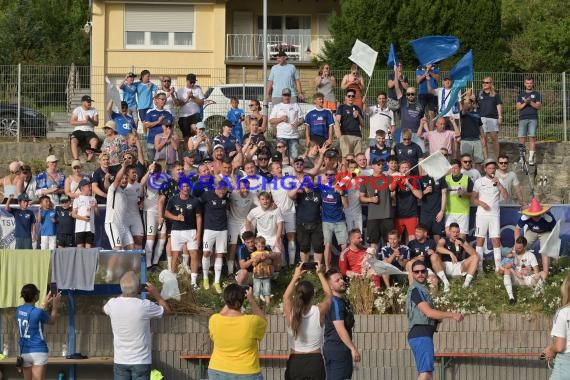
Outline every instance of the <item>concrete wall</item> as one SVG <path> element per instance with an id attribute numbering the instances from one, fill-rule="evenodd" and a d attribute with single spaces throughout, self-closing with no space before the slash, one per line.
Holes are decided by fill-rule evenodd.
<path id="1" fill-rule="evenodd" d="M 481 315 L 468 315 L 461 324 L 447 320 L 442 323 L 435 338 L 436 352 L 540 352 L 548 342 L 552 318 L 546 316 L 505 314 L 498 318 Z M 356 367 L 353 379 L 413 379 L 417 376 L 412 356 L 407 345 L 407 319 L 402 315 L 356 316 L 354 340 L 362 355 L 362 361 Z M 166 379 L 198 379 L 197 363 L 178 359 L 180 354 L 209 354 L 213 350 L 207 331 L 207 317 L 173 316 L 152 323 L 153 339 L 153 361 L 155 368 L 161 370 Z M 447 379 L 544 379 L 550 374 L 544 362 L 533 358 L 501 359 L 455 359 L 445 373 Z M 112 356 L 112 336 L 109 319 L 101 315 L 79 315 L 76 320 L 78 351 L 91 356 Z M 271 354 L 286 354 L 288 350 L 284 320 L 282 316 L 269 316 L 269 331 L 260 345 L 260 352 Z M 52 355 L 58 355 L 67 339 L 67 321 L 64 315 L 56 325 L 47 327 L 47 339 Z M 16 340 L 13 310 L 2 310 L 2 338 L 10 343 L 10 350 L 14 353 Z M 285 360 L 263 360 L 262 365 L 265 378 L 269 380 L 283 379 Z M 77 379 L 84 380 L 111 378 L 111 367 L 79 367 Z M 62 367 L 49 366 L 48 379 L 52 379 Z M 10 367 L 4 370 L 4 379 L 18 378 Z M 439 377 L 440 366 L 436 365 L 435 379 Z"/>

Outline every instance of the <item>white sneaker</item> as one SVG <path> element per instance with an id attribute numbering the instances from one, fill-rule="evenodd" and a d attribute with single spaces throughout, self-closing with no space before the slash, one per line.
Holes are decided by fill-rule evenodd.
<path id="1" fill-rule="evenodd" d="M 444 288 L 444 293 L 449 293 L 450 291 L 450 287 L 449 285 L 445 285 Z"/>
<path id="2" fill-rule="evenodd" d="M 533 155 L 532 157 L 529 157 L 528 164 L 532 166 L 536 165 L 535 164 L 535 160 Z"/>

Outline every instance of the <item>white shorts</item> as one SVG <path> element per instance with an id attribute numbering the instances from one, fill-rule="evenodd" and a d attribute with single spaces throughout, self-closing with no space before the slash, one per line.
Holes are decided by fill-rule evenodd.
<path id="1" fill-rule="evenodd" d="M 475 227 L 475 236 L 485 238 L 488 232 L 490 238 L 500 238 L 500 216 L 482 215 L 476 215 Z"/>
<path id="2" fill-rule="evenodd" d="M 485 133 L 498 132 L 499 130 L 498 119 L 483 117 L 481 117 L 482 127 Z"/>
<path id="3" fill-rule="evenodd" d="M 145 231 L 144 230 L 142 221 L 141 217 L 139 213 L 131 215 L 128 215 L 126 219 L 128 222 L 127 227 L 130 231 L 132 236 L 143 236 Z"/>
<path id="4" fill-rule="evenodd" d="M 212 252 L 214 245 L 216 250 L 215 252 L 219 254 L 225 253 L 227 252 L 228 232 L 227 230 L 221 231 L 217 231 L 205 229 L 203 237 L 203 251 Z"/>
<path id="5" fill-rule="evenodd" d="M 198 242 L 195 238 L 196 238 L 196 229 L 190 230 L 172 230 L 170 235 L 171 241 L 171 247 L 172 251 L 178 252 L 182 251 L 183 246 L 186 245 L 187 249 L 191 251 L 197 251 L 199 247 Z"/>
<path id="6" fill-rule="evenodd" d="M 444 264 L 445 275 L 452 276 L 452 277 L 463 276 L 467 274 L 467 272 L 462 271 L 462 267 L 463 261 L 454 263 L 450 261 L 446 261 L 442 263 Z"/>
<path id="7" fill-rule="evenodd" d="M 105 231 L 112 248 L 117 246 L 124 247 L 133 244 L 134 242 L 133 238 L 130 232 L 126 226 L 113 223 L 105 223 Z"/>
<path id="8" fill-rule="evenodd" d="M 152 211 L 144 211 L 145 227 L 147 236 L 154 236 L 158 234 L 158 222 L 159 218 L 157 213 Z"/>
<path id="9" fill-rule="evenodd" d="M 34 353 L 25 353 L 21 355 L 23 359 L 23 367 L 39 366 L 43 366 L 48 364 L 48 353 L 36 352 Z"/>
<path id="10" fill-rule="evenodd" d="M 284 222 L 284 227 L 285 233 L 292 233 L 296 232 L 296 214 L 291 212 L 283 212 L 282 214 Z"/>
<path id="11" fill-rule="evenodd" d="M 40 249 L 45 250 L 52 250 L 56 248 L 56 236 L 41 236 L 40 239 Z"/>
<path id="12" fill-rule="evenodd" d="M 445 224 L 446 229 L 450 224 L 456 222 L 459 226 L 461 235 L 462 234 L 468 234 L 469 230 L 469 215 L 450 214 L 452 215 L 446 215 Z"/>
<path id="13" fill-rule="evenodd" d="M 520 278 L 513 274 L 511 274 L 511 279 L 513 287 L 514 286 L 533 286 L 533 277 L 532 275 L 528 276 L 524 276 Z"/>
<path id="14" fill-rule="evenodd" d="M 235 245 L 238 241 L 238 236 L 239 238 L 244 231 L 245 233 L 245 221 L 241 221 L 231 220 L 231 218 L 228 222 L 228 240 L 230 245 Z"/>

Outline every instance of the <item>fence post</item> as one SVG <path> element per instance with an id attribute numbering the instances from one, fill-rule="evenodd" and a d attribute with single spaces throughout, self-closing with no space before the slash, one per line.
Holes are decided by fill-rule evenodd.
<path id="1" fill-rule="evenodd" d="M 20 124 L 21 112 L 21 63 L 19 63 L 18 66 L 18 87 L 17 93 L 18 91 L 17 98 L 17 141 L 19 144 L 20 140 L 20 128 L 21 122 Z"/>
<path id="2" fill-rule="evenodd" d="M 563 114 L 564 138 L 564 142 L 568 141 L 567 136 L 567 101 L 566 80 L 566 74 L 564 71 L 562 74 L 562 89 L 563 95 L 562 93 L 563 105 Z"/>
<path id="3" fill-rule="evenodd" d="M 244 65 L 242 68 L 242 101 L 243 99 L 242 109 L 247 110 L 246 102 L 248 102 L 248 99 L 246 99 L 246 75 L 246 68 Z"/>

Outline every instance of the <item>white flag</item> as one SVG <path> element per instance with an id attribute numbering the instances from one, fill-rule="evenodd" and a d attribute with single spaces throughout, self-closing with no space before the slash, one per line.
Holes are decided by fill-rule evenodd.
<path id="1" fill-rule="evenodd" d="M 377 259 L 372 258 L 367 260 L 368 263 L 377 275 L 406 275 L 407 273 L 402 271 L 393 265 Z"/>
<path id="2" fill-rule="evenodd" d="M 437 180 L 446 175 L 450 171 L 451 167 L 446 157 L 439 150 L 424 159 L 417 164 L 422 167 L 427 174 Z"/>
<path id="3" fill-rule="evenodd" d="M 109 100 L 113 100 L 113 111 L 116 112 L 120 112 L 121 98 L 120 93 L 116 86 L 112 84 L 111 80 L 106 76 L 105 75 L 105 80 L 107 87 L 107 97 Z"/>
<path id="4" fill-rule="evenodd" d="M 558 258 L 560 253 L 561 244 L 560 233 L 561 224 L 561 220 L 558 220 L 553 230 L 552 230 L 545 243 L 543 247 L 542 244 L 539 251 L 542 255 L 543 254 L 552 258 Z"/>
<path id="5" fill-rule="evenodd" d="M 364 43 L 357 39 L 352 49 L 349 59 L 356 64 L 361 68 L 371 77 L 373 72 L 377 57 L 378 52 L 374 50 Z"/>

